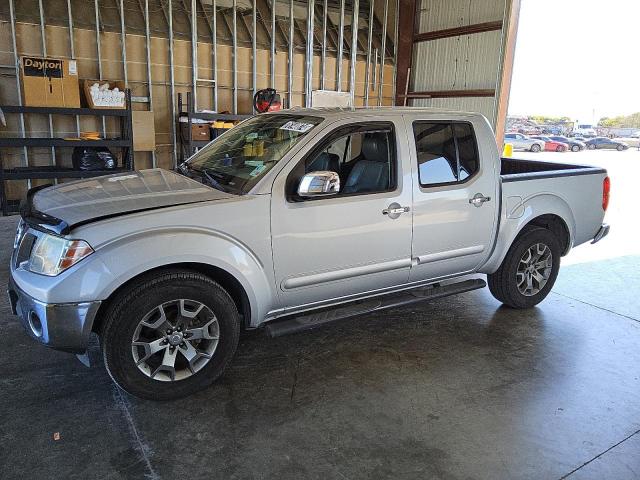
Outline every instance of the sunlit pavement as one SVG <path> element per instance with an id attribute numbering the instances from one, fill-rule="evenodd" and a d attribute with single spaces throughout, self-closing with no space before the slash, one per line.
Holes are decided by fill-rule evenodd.
<path id="1" fill-rule="evenodd" d="M 575 248 L 562 262 L 563 266 L 554 292 L 567 295 L 640 319 L 640 181 L 640 151 L 634 147 L 626 151 L 604 150 L 559 153 L 553 152 L 514 152 L 513 158 L 593 165 L 607 169 L 611 182 L 611 198 L 605 221 L 611 225 L 610 235 L 595 245 L 587 244 Z"/>

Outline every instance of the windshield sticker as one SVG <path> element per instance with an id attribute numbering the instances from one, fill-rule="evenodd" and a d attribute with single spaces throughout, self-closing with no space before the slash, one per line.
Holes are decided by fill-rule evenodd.
<path id="1" fill-rule="evenodd" d="M 305 133 L 315 126 L 312 124 L 305 123 L 293 121 L 290 121 L 279 127 L 282 130 L 293 131 L 303 133 Z"/>
<path id="2" fill-rule="evenodd" d="M 266 165 L 263 164 L 263 165 L 258 166 L 253 170 L 249 173 L 250 178 L 251 177 L 255 177 L 259 175 L 266 169 Z"/>
<path id="3" fill-rule="evenodd" d="M 264 165 L 264 162 L 259 160 L 245 160 L 245 165 L 250 166 L 256 167 L 260 167 Z"/>

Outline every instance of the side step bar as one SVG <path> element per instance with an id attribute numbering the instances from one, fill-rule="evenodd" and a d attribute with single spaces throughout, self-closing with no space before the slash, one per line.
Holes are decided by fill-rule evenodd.
<path id="1" fill-rule="evenodd" d="M 442 286 L 438 284 L 418 288 L 394 294 L 388 294 L 373 298 L 351 303 L 326 310 L 304 314 L 300 316 L 278 320 L 268 323 L 265 328 L 269 336 L 276 337 L 313 329 L 338 320 L 374 312 L 390 308 L 402 306 L 418 302 L 427 301 L 486 287 L 486 282 L 481 279 L 472 279 Z"/>

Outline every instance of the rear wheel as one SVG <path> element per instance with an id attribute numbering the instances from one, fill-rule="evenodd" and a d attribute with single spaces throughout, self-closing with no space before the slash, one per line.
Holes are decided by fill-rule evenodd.
<path id="1" fill-rule="evenodd" d="M 541 148 L 539 144 L 533 144 L 531 147 L 530 151 L 533 152 L 538 152 L 542 149 Z"/>
<path id="2" fill-rule="evenodd" d="M 559 269 L 561 252 L 559 242 L 550 230 L 539 227 L 525 227 L 525 229 L 516 239 L 509 250 L 499 269 L 495 273 L 488 275 L 488 284 L 491 292 L 495 298 L 510 307 L 520 309 L 533 307 L 542 301 L 548 294 L 556 280 Z"/>
<path id="3" fill-rule="evenodd" d="M 618 151 L 622 151 L 624 150 L 624 146 L 622 145 L 618 145 L 617 148 Z"/>
<path id="4" fill-rule="evenodd" d="M 565 147 L 561 146 L 563 145 L 559 145 L 556 147 L 556 151 L 558 152 L 562 152 L 565 151 Z"/>
<path id="5" fill-rule="evenodd" d="M 593 144 L 588 144 L 587 147 L 590 150 L 595 150 L 596 146 Z"/>
<path id="6" fill-rule="evenodd" d="M 235 303 L 224 289 L 211 279 L 199 273 L 181 270 L 155 273 L 140 279 L 116 297 L 108 306 L 101 334 L 101 341 L 105 365 L 111 377 L 122 389 L 135 396 L 157 400 L 168 400 L 183 397 L 205 388 L 221 376 L 226 366 L 234 355 L 239 340 L 240 320 Z"/>
<path id="7" fill-rule="evenodd" d="M 571 151 L 573 152 L 577 152 L 581 149 L 580 148 L 578 145 L 574 145 L 571 147 Z"/>

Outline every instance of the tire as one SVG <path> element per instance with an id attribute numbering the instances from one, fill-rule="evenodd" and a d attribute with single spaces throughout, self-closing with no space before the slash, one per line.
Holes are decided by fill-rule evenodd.
<path id="1" fill-rule="evenodd" d="M 572 153 L 573 152 L 577 152 L 580 151 L 580 147 L 577 145 L 573 145 L 571 148 Z"/>
<path id="2" fill-rule="evenodd" d="M 596 148 L 597 147 L 593 144 L 588 144 L 587 147 L 589 150 L 595 150 Z"/>
<path id="3" fill-rule="evenodd" d="M 533 144 L 530 149 L 530 151 L 535 153 L 540 152 L 541 148 L 539 144 Z"/>
<path id="4" fill-rule="evenodd" d="M 556 152 L 563 152 L 565 151 L 565 147 L 564 147 L 560 145 L 556 147 Z"/>
<path id="5" fill-rule="evenodd" d="M 142 276 L 108 303 L 100 336 L 104 361 L 108 374 L 118 386 L 132 395 L 150 400 L 170 400 L 184 397 L 208 387 L 223 374 L 225 368 L 232 358 L 238 345 L 240 328 L 240 317 L 234 302 L 227 292 L 217 283 L 203 274 L 186 270 L 170 270 Z M 152 345 L 158 350 L 147 361 L 147 346 Z M 182 323 L 185 327 L 176 327 L 170 336 L 168 326 L 173 327 Z M 204 325 L 199 328 L 192 327 L 195 322 Z M 165 362 L 173 365 L 173 369 L 164 366 Z M 142 341 L 143 332 L 148 339 Z"/>
<path id="6" fill-rule="evenodd" d="M 620 145 L 619 145 L 616 147 L 617 151 L 622 151 L 624 150 L 624 146 Z"/>
<path id="7" fill-rule="evenodd" d="M 540 227 L 526 227 L 515 240 L 498 270 L 494 273 L 487 275 L 489 289 L 493 296 L 502 303 L 512 308 L 521 309 L 531 308 L 544 300 L 553 286 L 557 277 L 560 264 L 561 250 L 558 240 L 551 231 Z M 528 292 L 531 294 L 523 294 L 518 285 L 518 269 L 525 254 L 532 248 L 537 248 L 538 244 L 545 246 L 550 250 L 551 264 L 548 272 L 548 277 L 543 287 L 537 292 Z"/>

